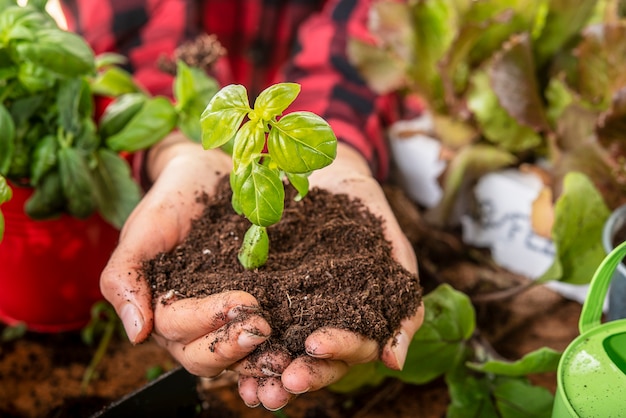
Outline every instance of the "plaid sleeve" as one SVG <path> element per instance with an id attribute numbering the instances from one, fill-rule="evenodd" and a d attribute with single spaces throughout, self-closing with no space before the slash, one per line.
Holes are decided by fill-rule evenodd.
<path id="1" fill-rule="evenodd" d="M 199 31 L 198 21 L 192 17 L 197 15 L 197 2 L 190 0 L 60 0 L 69 29 L 76 32 L 85 38 L 97 54 L 105 52 L 117 52 L 128 58 L 127 69 L 132 72 L 139 83 L 153 94 L 171 95 L 172 77 L 158 68 L 159 59 L 163 54 L 171 55 L 175 48 L 185 40 L 194 38 Z"/>
<path id="2" fill-rule="evenodd" d="M 384 179 L 388 173 L 389 161 L 385 129 L 395 113 L 395 99 L 391 96 L 379 96 L 369 88 L 353 66 L 349 63 L 346 53 L 346 45 L 349 38 L 367 36 L 367 20 L 368 10 L 372 0 L 334 0 L 329 3 L 323 12 L 309 19 L 300 29 L 296 51 L 291 63 L 286 67 L 285 78 L 301 84 L 302 90 L 292 110 L 308 110 L 323 116 L 331 125 L 339 140 L 349 144 L 359 151 L 369 162 L 373 173 L 380 179 Z"/>

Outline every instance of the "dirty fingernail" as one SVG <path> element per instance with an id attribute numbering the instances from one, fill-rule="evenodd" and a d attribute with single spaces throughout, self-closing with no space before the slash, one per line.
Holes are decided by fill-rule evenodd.
<path id="1" fill-rule="evenodd" d="M 267 336 L 256 334 L 245 330 L 240 333 L 238 340 L 238 345 L 242 348 L 246 350 L 252 350 L 258 345 L 266 340 Z"/>
<path id="2" fill-rule="evenodd" d="M 392 342 L 391 350 L 396 360 L 399 369 L 402 369 L 406 360 L 406 357 L 410 341 L 404 331 L 400 331 L 396 336 L 393 343 Z"/>
<path id="3" fill-rule="evenodd" d="M 134 344 L 138 335 L 141 331 L 143 329 L 144 323 L 142 316 L 136 306 L 130 303 L 126 303 L 120 310 L 120 318 L 124 326 L 127 335 L 129 339 Z"/>
<path id="4" fill-rule="evenodd" d="M 241 305 L 243 306 L 236 306 L 230 309 L 227 314 L 228 319 L 234 319 L 246 313 L 256 313 L 260 311 L 260 308 L 255 306 L 245 306 Z"/>

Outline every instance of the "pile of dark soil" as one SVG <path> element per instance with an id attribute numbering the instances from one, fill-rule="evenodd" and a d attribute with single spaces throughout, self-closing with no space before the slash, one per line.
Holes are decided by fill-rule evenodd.
<path id="1" fill-rule="evenodd" d="M 359 201 L 340 194 L 333 194 L 320 189 L 312 189 L 304 199 L 295 202 L 295 190 L 289 188 L 286 194 L 284 215 L 279 223 L 268 228 L 271 246 L 267 265 L 253 271 L 245 270 L 237 260 L 237 253 L 249 224 L 247 220 L 233 211 L 228 179 L 224 178 L 216 196 L 204 201 L 207 205 L 203 215 L 195 221 L 186 240 L 171 252 L 161 254 L 145 264 L 144 273 L 157 296 L 173 290 L 186 297 L 199 297 L 229 290 L 244 290 L 256 297 L 273 331 L 272 336 L 256 350 L 265 351 L 271 345 L 273 351 L 280 349 L 295 357 L 304 354 L 304 340 L 312 331 L 326 326 L 351 330 L 383 344 L 397 332 L 401 321 L 416 312 L 421 300 L 421 288 L 417 276 L 410 273 L 391 257 L 391 244 L 384 238 L 382 221 L 370 213 Z"/>

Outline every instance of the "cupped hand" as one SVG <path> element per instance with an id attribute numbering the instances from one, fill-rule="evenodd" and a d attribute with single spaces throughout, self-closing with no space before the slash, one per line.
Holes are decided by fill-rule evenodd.
<path id="1" fill-rule="evenodd" d="M 115 308 L 123 323 L 129 339 L 134 343 L 142 342 L 152 334 L 157 342 L 164 347 L 190 372 L 204 376 L 214 376 L 249 353 L 270 334 L 269 324 L 257 313 L 259 304 L 252 295 L 244 292 L 228 292 L 197 299 L 176 300 L 175 295 L 153 304 L 150 290 L 145 279 L 141 277 L 142 263 L 161 252 L 171 250 L 185 238 L 191 228 L 191 220 L 202 214 L 203 206 L 197 199 L 202 190 L 211 196 L 220 178 L 231 170 L 230 157 L 218 150 L 206 151 L 198 144 L 192 143 L 176 132 L 153 148 L 147 157 L 148 177 L 155 180 L 149 191 L 132 213 L 121 231 L 119 243 L 101 275 L 101 290 L 104 296 Z"/>
<path id="2" fill-rule="evenodd" d="M 424 320 L 424 309 L 422 304 L 412 316 L 402 321 L 398 331 L 381 350 L 377 343 L 360 335 L 342 329 L 322 328 L 312 333 L 305 341 L 305 348 L 308 355 L 290 361 L 284 358 L 245 359 L 234 367 L 239 373 L 239 394 L 248 406 L 262 405 L 269 410 L 281 409 L 295 395 L 320 389 L 334 383 L 344 376 L 352 365 L 381 360 L 387 367 L 398 370 L 403 367 L 410 342 Z M 335 193 L 345 193 L 355 198 L 359 198 L 370 211 L 383 219 L 385 236 L 392 244 L 392 255 L 409 271 L 417 274 L 417 262 L 411 245 L 400 228 L 379 184 L 373 177 L 364 159 L 354 150 L 345 144 L 339 144 L 337 158 L 331 166 L 316 172 L 310 178 L 311 187 L 320 187 Z M 272 364 L 274 368 L 268 369 L 268 364 Z"/>

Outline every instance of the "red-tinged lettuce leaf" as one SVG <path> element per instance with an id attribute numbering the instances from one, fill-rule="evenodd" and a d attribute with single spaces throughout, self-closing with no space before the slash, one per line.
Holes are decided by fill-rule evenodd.
<path id="1" fill-rule="evenodd" d="M 516 157 L 508 152 L 487 144 L 476 144 L 464 147 L 451 159 L 445 174 L 443 190 L 444 194 L 439 204 L 425 214 L 429 221 L 436 225 L 444 225 L 451 222 L 452 215 L 454 212 L 458 198 L 464 189 L 469 186 L 480 177 L 485 174 L 516 163 Z"/>
<path id="2" fill-rule="evenodd" d="M 605 149 L 609 150 L 614 159 L 622 158 L 626 157 L 626 86 L 614 93 L 611 107 L 600 115 L 597 121 L 597 133 L 598 139 Z"/>
<path id="3" fill-rule="evenodd" d="M 501 106 L 520 124 L 531 128 L 536 131 L 544 131 L 548 129 L 548 124 L 535 71 L 536 67 L 533 59 L 530 39 L 528 33 L 524 33 L 513 36 L 495 56 L 489 67 L 489 75 L 491 86 Z"/>
<path id="4" fill-rule="evenodd" d="M 555 223 L 552 232 L 557 254 L 551 267 L 537 281 L 544 282 L 555 280 L 573 284 L 585 284 L 590 281 L 597 267 L 605 256 L 605 252 L 602 246 L 601 235 L 603 226 L 609 215 L 609 210 L 605 204 L 602 196 L 588 177 L 578 172 L 570 172 L 565 176 L 563 190 L 555 205 Z"/>
<path id="5" fill-rule="evenodd" d="M 608 109 L 612 102 L 614 93 L 626 86 L 626 43 L 626 21 L 616 23 L 591 26 L 584 31 L 584 38 L 577 48 L 576 53 L 578 60 L 578 89 L 583 97 L 593 106 L 602 110 Z"/>
<path id="6" fill-rule="evenodd" d="M 474 127 L 470 123 L 451 116 L 440 114 L 434 114 L 433 117 L 434 124 L 433 125 L 435 136 L 447 147 L 457 150 L 473 143 L 479 138 L 479 134 Z"/>
<path id="7" fill-rule="evenodd" d="M 483 71 L 478 71 L 473 75 L 467 103 L 468 108 L 472 111 L 485 138 L 494 144 L 508 151 L 513 152 L 535 149 L 541 146 L 543 142 L 542 137 L 530 127 L 521 124 L 503 108 L 491 86 L 488 74 Z"/>

